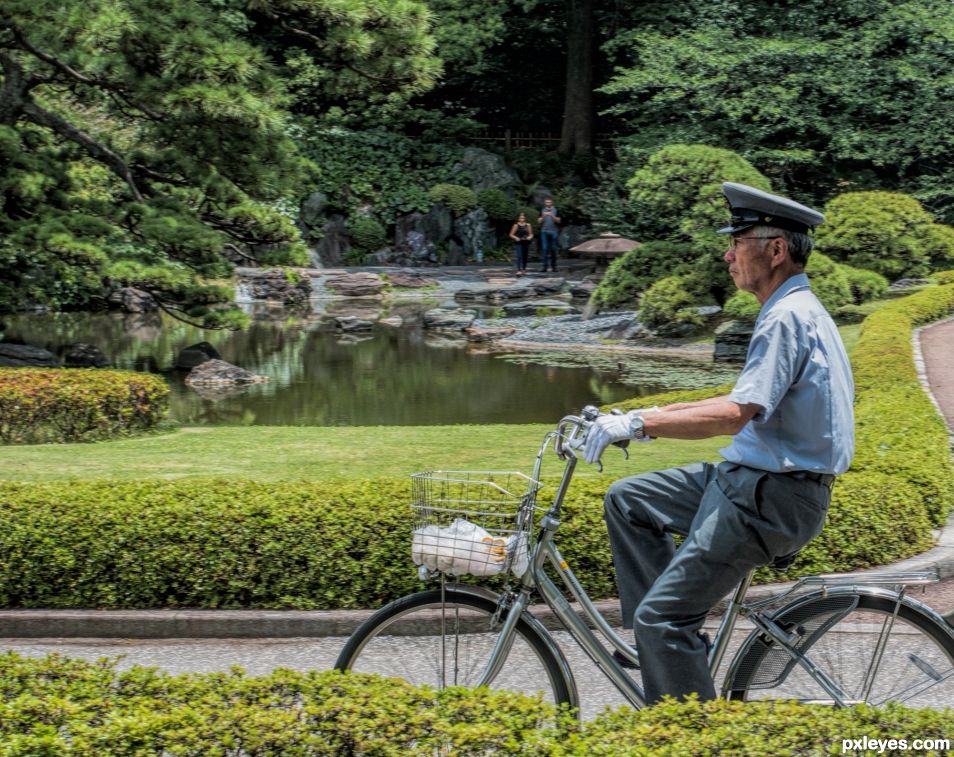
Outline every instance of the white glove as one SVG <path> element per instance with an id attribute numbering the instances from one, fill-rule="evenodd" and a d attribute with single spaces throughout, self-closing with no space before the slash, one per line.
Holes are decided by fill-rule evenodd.
<path id="1" fill-rule="evenodd" d="M 593 423 L 589 430 L 584 447 L 584 459 L 586 463 L 593 463 L 598 461 L 606 447 L 613 443 L 633 438 L 632 420 L 639 415 L 638 410 L 619 415 L 609 414 L 599 416 Z"/>

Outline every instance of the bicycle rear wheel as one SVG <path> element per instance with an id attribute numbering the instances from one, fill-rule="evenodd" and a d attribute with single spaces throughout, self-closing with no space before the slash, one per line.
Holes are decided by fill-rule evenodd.
<path id="1" fill-rule="evenodd" d="M 847 592 L 807 598 L 781 609 L 774 619 L 783 628 L 796 635 L 795 647 L 842 688 L 852 703 L 863 702 L 878 706 L 893 701 L 916 707 L 945 707 L 954 701 L 954 634 L 927 609 L 910 600 L 903 601 L 891 626 L 896 606 L 895 597 Z M 730 699 L 796 699 L 802 701 L 833 703 L 832 698 L 811 675 L 778 645 L 755 632 L 744 643 L 730 669 L 726 686 Z M 890 626 L 890 632 L 886 637 L 881 631 Z"/>
<path id="2" fill-rule="evenodd" d="M 349 639 L 336 662 L 336 669 L 400 678 L 412 684 L 441 689 L 452 686 L 477 686 L 499 636 L 503 616 L 496 623 L 493 618 L 498 606 L 493 599 L 453 588 L 445 588 L 421 592 L 401 598 L 383 607 L 360 626 Z M 544 700 L 555 704 L 572 703 L 571 691 L 563 672 L 562 664 L 541 631 L 522 617 L 517 623 L 513 645 L 501 670 L 490 684 L 491 688 L 531 694 L 541 693 Z"/>

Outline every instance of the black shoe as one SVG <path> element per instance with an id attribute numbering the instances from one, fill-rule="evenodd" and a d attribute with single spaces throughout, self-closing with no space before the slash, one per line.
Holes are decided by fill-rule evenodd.
<path id="1" fill-rule="evenodd" d="M 612 656 L 617 663 L 622 667 L 626 669 L 639 669 L 639 665 L 638 662 L 634 662 L 617 650 L 613 649 Z"/>

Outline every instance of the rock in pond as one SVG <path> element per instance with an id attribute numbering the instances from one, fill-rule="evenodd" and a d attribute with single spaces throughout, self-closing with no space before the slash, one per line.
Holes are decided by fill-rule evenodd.
<path id="1" fill-rule="evenodd" d="M 435 308 L 424 313 L 423 319 L 424 327 L 428 329 L 436 329 L 460 331 L 472 325 L 476 317 L 475 311 L 469 310 Z"/>
<path id="2" fill-rule="evenodd" d="M 97 346 L 82 343 L 78 343 L 71 346 L 64 355 L 63 361 L 64 367 L 84 367 L 103 368 L 108 366 L 110 362 L 103 352 Z"/>
<path id="3" fill-rule="evenodd" d="M 568 303 L 561 300 L 534 300 L 521 302 L 503 304 L 503 310 L 507 317 L 534 316 L 549 316 L 575 314 L 580 311 Z"/>
<path id="4" fill-rule="evenodd" d="M 268 377 L 256 375 L 246 370 L 219 359 L 213 359 L 206 361 L 192 369 L 185 381 L 188 385 L 200 384 L 204 385 L 215 384 L 248 384 L 269 381 Z"/>
<path id="5" fill-rule="evenodd" d="M 59 364 L 56 355 L 42 348 L 29 345 L 12 344 L 0 342 L 0 367 L 55 367 Z"/>
<path id="6" fill-rule="evenodd" d="M 378 275 L 368 272 L 358 272 L 330 277 L 325 281 L 325 286 L 341 296 L 358 297 L 379 295 L 387 284 Z"/>
<path id="7" fill-rule="evenodd" d="M 464 328 L 464 333 L 468 341 L 473 342 L 485 342 L 508 337 L 515 333 L 517 329 L 510 327 L 472 327 Z"/>
<path id="8" fill-rule="evenodd" d="M 213 345 L 205 341 L 191 345 L 183 349 L 179 354 L 176 361 L 175 367 L 181 369 L 189 370 L 207 361 L 215 359 L 220 361 L 221 355 Z"/>

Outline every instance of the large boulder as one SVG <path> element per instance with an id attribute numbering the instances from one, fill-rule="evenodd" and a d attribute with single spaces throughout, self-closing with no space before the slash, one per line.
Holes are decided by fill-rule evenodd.
<path id="1" fill-rule="evenodd" d="M 265 376 L 256 375 L 246 370 L 219 359 L 213 359 L 202 363 L 194 368 L 185 379 L 186 384 L 192 385 L 215 384 L 241 384 L 260 383 L 270 380 Z"/>
<path id="2" fill-rule="evenodd" d="M 150 293 L 131 287 L 125 287 L 114 291 L 109 295 L 108 300 L 109 306 L 127 313 L 140 313 L 154 311 L 159 309 L 158 303 Z"/>
<path id="3" fill-rule="evenodd" d="M 437 203 L 430 208 L 428 212 L 415 219 L 413 230 L 422 235 L 425 241 L 437 245 L 449 239 L 453 232 L 453 224 L 454 220 L 451 211 L 442 203 Z M 405 240 L 397 239 L 398 243 Z"/>
<path id="4" fill-rule="evenodd" d="M 340 265 L 350 248 L 350 244 L 345 216 L 338 214 L 332 214 L 321 228 L 319 233 L 320 239 L 313 246 L 314 253 L 320 261 L 323 267 L 334 267 Z"/>
<path id="5" fill-rule="evenodd" d="M 52 353 L 42 348 L 29 345 L 12 344 L 0 342 L 0 367 L 58 367 L 57 357 Z"/>
<path id="6" fill-rule="evenodd" d="M 301 204 L 299 215 L 299 223 L 303 231 L 307 236 L 312 228 L 320 227 L 324 224 L 325 218 L 325 211 L 328 206 L 328 198 L 323 192 L 317 191 L 307 197 Z"/>
<path id="7" fill-rule="evenodd" d="M 507 165 L 503 157 L 498 154 L 477 147 L 470 147 L 465 149 L 459 162 L 454 165 L 451 170 L 452 182 L 467 185 L 475 192 L 485 189 L 494 188 L 504 191 L 512 196 L 516 188 L 520 186 L 521 182 L 517 173 Z"/>
<path id="8" fill-rule="evenodd" d="M 387 284 L 378 275 L 368 272 L 358 272 L 329 277 L 325 282 L 325 287 L 333 291 L 340 296 L 356 297 L 378 296 Z"/>
<path id="9" fill-rule="evenodd" d="M 482 208 L 477 208 L 458 218 L 454 223 L 454 235 L 461 243 L 463 255 L 467 257 L 474 257 L 478 251 L 482 253 L 494 249 L 496 245 L 496 234 L 486 211 Z"/>
<path id="10" fill-rule="evenodd" d="M 590 231 L 589 227 L 578 225 L 566 225 L 560 231 L 558 238 L 558 247 L 561 252 L 565 252 L 577 245 L 587 240 Z"/>
<path id="11" fill-rule="evenodd" d="M 213 345 L 205 341 L 188 346 L 179 353 L 174 367 L 185 370 L 190 370 L 201 364 L 211 360 L 221 360 L 221 355 Z"/>
<path id="12" fill-rule="evenodd" d="M 69 347 L 64 356 L 63 361 L 64 367 L 99 368 L 107 367 L 110 363 L 108 359 L 102 351 L 97 346 L 82 343 L 78 343 Z"/>

